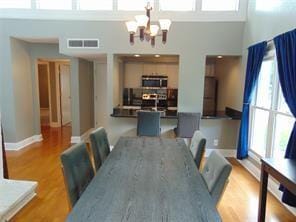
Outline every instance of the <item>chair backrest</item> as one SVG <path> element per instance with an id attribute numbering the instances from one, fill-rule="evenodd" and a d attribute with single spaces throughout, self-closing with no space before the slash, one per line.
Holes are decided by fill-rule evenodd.
<path id="1" fill-rule="evenodd" d="M 177 137 L 186 138 L 192 138 L 195 131 L 200 129 L 199 128 L 201 115 L 200 113 L 193 113 L 183 112 L 179 112 L 178 115 L 178 119 L 177 130 L 176 135 L 177 133 Z"/>
<path id="2" fill-rule="evenodd" d="M 213 151 L 208 158 L 202 171 L 202 176 L 212 197 L 213 201 L 217 204 L 222 195 L 225 185 L 231 172 L 232 168 L 231 164 L 219 153 L 215 151 Z"/>
<path id="3" fill-rule="evenodd" d="M 200 167 L 201 161 L 205 151 L 206 141 L 205 137 L 204 136 L 201 132 L 202 131 L 196 130 L 198 131 L 195 131 L 191 141 L 190 148 L 190 150 L 194 158 L 197 168 L 200 169 Z"/>
<path id="4" fill-rule="evenodd" d="M 138 111 L 137 113 L 138 117 L 137 128 L 137 135 L 140 136 L 159 136 L 160 134 L 160 118 L 161 114 L 160 112 L 152 111 Z"/>
<path id="5" fill-rule="evenodd" d="M 95 165 L 96 170 L 98 170 L 105 160 L 109 154 L 110 152 L 110 147 L 108 139 L 107 134 L 104 128 L 100 127 L 92 132 L 90 135 L 91 146 L 94 159 Z"/>
<path id="6" fill-rule="evenodd" d="M 84 191 L 94 176 L 94 171 L 92 167 L 87 148 L 85 143 L 80 143 L 75 145 L 74 145 L 65 151 L 61 154 L 61 159 L 65 183 L 67 190 L 71 207 L 73 207 Z"/>

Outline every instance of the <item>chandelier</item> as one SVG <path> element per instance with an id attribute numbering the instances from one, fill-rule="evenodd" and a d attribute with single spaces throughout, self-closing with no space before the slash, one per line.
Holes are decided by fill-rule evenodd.
<path id="1" fill-rule="evenodd" d="M 162 36 L 162 43 L 165 44 L 167 40 L 167 33 L 169 30 L 171 23 L 172 22 L 168 19 L 159 19 L 159 23 L 162 33 L 158 34 L 159 30 L 159 26 L 157 25 L 152 25 L 151 22 L 150 17 L 150 13 L 152 9 L 149 2 L 148 2 L 146 8 L 145 6 L 146 11 L 146 15 L 139 15 L 135 16 L 135 21 L 130 21 L 126 22 L 127 29 L 130 35 L 130 44 L 134 44 L 134 39 L 135 37 L 139 37 L 142 42 L 144 39 L 149 42 L 150 40 L 152 46 L 155 46 L 155 37 L 158 36 Z M 136 35 L 137 31 L 138 27 L 139 29 L 139 35 Z"/>

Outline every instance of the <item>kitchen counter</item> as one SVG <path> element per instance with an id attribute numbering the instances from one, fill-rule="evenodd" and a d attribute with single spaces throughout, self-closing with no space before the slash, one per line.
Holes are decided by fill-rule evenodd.
<path id="1" fill-rule="evenodd" d="M 118 107 L 113 109 L 113 113 L 110 115 L 113 117 L 121 117 L 132 118 L 136 118 L 137 116 L 137 111 L 142 110 L 148 111 L 152 111 L 152 109 L 143 109 L 125 108 L 120 108 Z M 168 119 L 177 119 L 177 110 L 170 110 L 159 108 L 157 111 L 161 112 L 161 118 Z"/>
<path id="2" fill-rule="evenodd" d="M 152 109 L 146 108 L 142 109 L 139 107 L 134 107 L 128 106 L 130 107 L 117 107 L 113 108 L 113 112 L 110 117 L 115 117 L 132 118 L 136 118 L 137 116 L 137 111 L 142 110 L 148 111 L 152 111 Z M 239 115 L 235 115 L 231 112 L 229 112 L 226 108 L 226 111 L 219 111 L 216 116 L 202 116 L 202 119 L 221 119 L 236 120 L 240 120 L 240 116 Z M 161 117 L 161 118 L 166 119 L 177 119 L 177 108 L 170 108 L 166 109 L 162 108 L 159 108 L 158 111 L 162 112 Z"/>

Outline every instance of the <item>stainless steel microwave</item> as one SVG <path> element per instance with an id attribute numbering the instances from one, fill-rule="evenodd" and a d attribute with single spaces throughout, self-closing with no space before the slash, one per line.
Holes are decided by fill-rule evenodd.
<path id="1" fill-rule="evenodd" d="M 168 82 L 168 78 L 167 76 L 153 75 L 143 75 L 142 78 L 142 87 L 147 88 L 167 88 Z"/>

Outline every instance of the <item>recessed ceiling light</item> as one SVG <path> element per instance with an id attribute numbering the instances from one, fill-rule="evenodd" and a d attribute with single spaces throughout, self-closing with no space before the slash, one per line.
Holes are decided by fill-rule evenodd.
<path id="1" fill-rule="evenodd" d="M 157 54 L 157 55 L 154 56 L 157 57 L 157 58 L 161 56 Z"/>
<path id="2" fill-rule="evenodd" d="M 139 54 L 135 54 L 134 57 L 140 57 L 140 55 Z"/>
<path id="3" fill-rule="evenodd" d="M 224 57 L 220 55 L 216 57 L 220 59 Z"/>

